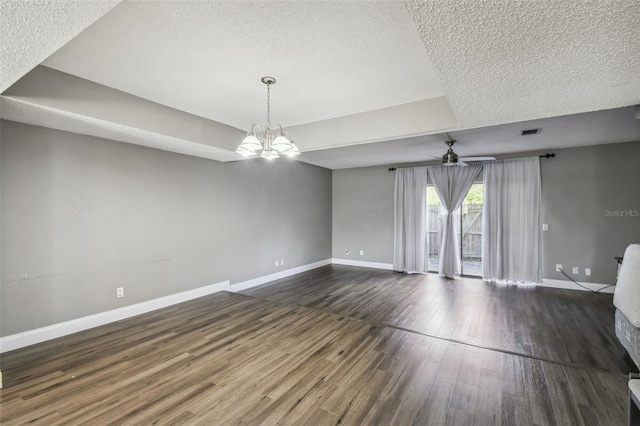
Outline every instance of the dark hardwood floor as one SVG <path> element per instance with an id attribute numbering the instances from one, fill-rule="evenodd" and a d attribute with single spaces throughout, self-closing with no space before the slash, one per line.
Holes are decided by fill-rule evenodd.
<path id="1" fill-rule="evenodd" d="M 6 387 L 0 391 L 0 423 L 5 424 L 238 424 L 502 424 L 506 425 L 587 424 L 613 425 L 626 423 L 626 370 L 621 349 L 614 337 L 611 295 L 539 288 L 521 289 L 491 285 L 475 280 L 448 281 L 435 276 L 410 276 L 384 271 L 333 265 L 324 267 L 238 294 L 223 292 L 126 320 L 4 354 L 0 360 Z"/>
<path id="2" fill-rule="evenodd" d="M 449 339 L 483 347 L 502 350 L 581 367 L 624 373 L 630 369 L 621 355 L 623 349 L 615 337 L 613 316 L 615 309 L 612 303 L 612 294 L 595 294 L 587 292 L 538 287 L 520 287 L 492 284 L 476 279 L 449 280 L 433 275 L 409 275 L 394 272 L 334 265 L 247 290 L 245 294 L 287 304 L 315 309 L 366 321 L 378 325 L 391 326 L 437 337 Z"/>

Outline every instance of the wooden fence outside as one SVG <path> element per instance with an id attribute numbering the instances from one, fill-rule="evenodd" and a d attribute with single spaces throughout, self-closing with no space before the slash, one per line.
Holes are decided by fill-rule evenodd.
<path id="1" fill-rule="evenodd" d="M 482 225 L 482 205 L 471 204 L 461 206 L 462 222 L 462 227 L 460 225 L 460 218 L 456 217 L 457 232 L 462 228 L 462 259 L 470 261 L 481 261 Z M 427 227 L 428 249 L 429 257 L 438 257 L 444 229 L 445 216 L 440 214 L 438 209 L 439 205 L 427 205 Z"/>

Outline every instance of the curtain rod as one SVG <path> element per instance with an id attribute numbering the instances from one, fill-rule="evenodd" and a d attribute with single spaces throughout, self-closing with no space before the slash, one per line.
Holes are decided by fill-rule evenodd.
<path id="1" fill-rule="evenodd" d="M 553 158 L 555 157 L 555 153 L 546 153 L 548 154 L 541 155 L 538 157 L 543 158 Z M 391 167 L 387 170 L 390 171 L 395 171 L 398 169 L 395 167 Z"/>

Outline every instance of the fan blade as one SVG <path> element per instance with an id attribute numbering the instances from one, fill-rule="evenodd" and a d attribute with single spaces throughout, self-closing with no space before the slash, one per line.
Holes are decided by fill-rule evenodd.
<path id="1" fill-rule="evenodd" d="M 465 157 L 463 158 L 459 158 L 459 161 L 475 162 L 486 161 L 492 161 L 497 159 L 494 157 Z"/>
<path id="2" fill-rule="evenodd" d="M 468 164 L 464 162 L 459 159 L 457 163 L 456 164 L 457 166 L 466 167 L 468 166 Z"/>

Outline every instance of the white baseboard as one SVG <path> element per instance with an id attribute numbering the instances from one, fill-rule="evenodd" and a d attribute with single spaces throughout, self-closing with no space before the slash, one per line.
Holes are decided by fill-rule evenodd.
<path id="1" fill-rule="evenodd" d="M 344 265 L 389 270 L 393 269 L 393 264 L 332 258 L 248 280 L 232 285 L 227 281 L 222 282 L 155 299 L 92 315 L 0 338 L 0 353 L 6 352 L 92 328 L 145 313 L 225 290 L 235 292 L 240 291 L 266 283 L 331 264 Z M 587 291 L 570 281 L 550 279 L 545 279 L 538 286 Z M 587 283 L 579 283 L 595 291 L 607 286 L 607 284 Z M 602 293 L 613 293 L 616 286 L 603 289 Z"/>
<path id="2" fill-rule="evenodd" d="M 363 267 L 388 270 L 393 270 L 393 265 L 389 263 L 385 263 L 364 261 L 352 260 L 348 259 L 336 258 L 332 258 L 331 261 L 334 264 Z"/>
<path id="3" fill-rule="evenodd" d="M 332 259 L 326 259 L 324 260 L 290 269 L 271 274 L 245 281 L 234 284 L 227 291 L 237 292 L 269 282 L 288 277 L 300 273 L 328 265 L 332 263 Z"/>
<path id="4" fill-rule="evenodd" d="M 538 286 L 555 288 L 564 289 L 587 291 L 586 289 L 582 288 L 571 281 L 567 280 L 543 279 L 543 282 L 537 284 Z M 579 284 L 584 286 L 593 291 L 597 291 L 601 289 L 600 293 L 614 293 L 615 286 L 604 288 L 611 284 L 587 283 L 579 282 Z"/>
<path id="5" fill-rule="evenodd" d="M 6 352 L 49 340 L 135 316 L 204 296 L 229 289 L 229 280 L 178 293 L 104 312 L 20 333 L 0 338 L 0 353 Z"/>
<path id="6" fill-rule="evenodd" d="M 332 258 L 331 260 L 333 264 L 363 267 L 389 270 L 393 270 L 393 265 L 386 263 L 371 262 L 354 260 L 337 258 Z M 541 287 L 549 287 L 554 288 L 587 291 L 589 291 L 580 287 L 574 283 L 568 280 L 544 279 L 542 283 L 536 284 Z M 588 283 L 578 282 L 582 285 L 593 291 L 597 291 L 603 288 L 605 288 L 599 292 L 604 293 L 614 293 L 615 286 L 609 287 L 609 284 L 593 283 Z"/>
<path id="7" fill-rule="evenodd" d="M 231 286 L 229 280 L 218 283 L 155 299 L 92 315 L 4 337 L 0 338 L 0 353 L 3 353 L 92 328 L 138 315 L 201 297 L 221 291 L 231 291 L 235 292 L 320 267 L 331 264 L 331 259 L 326 259 L 321 261 L 286 270 L 238 283 Z"/>

